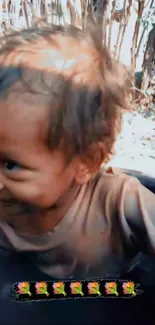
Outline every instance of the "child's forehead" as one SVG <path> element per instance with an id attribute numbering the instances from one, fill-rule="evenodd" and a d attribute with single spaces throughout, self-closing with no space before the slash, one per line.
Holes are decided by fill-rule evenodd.
<path id="1" fill-rule="evenodd" d="M 33 96 L 28 93 L 22 93 L 22 86 L 21 88 L 21 94 L 10 90 L 5 97 L 0 96 L 0 140 L 6 141 L 9 139 L 16 140 L 16 138 L 22 138 L 26 140 L 29 138 L 37 140 L 45 138 L 47 132 L 48 126 L 48 117 L 49 113 L 47 105 L 47 100 L 42 96 L 37 95 L 34 99 Z"/>

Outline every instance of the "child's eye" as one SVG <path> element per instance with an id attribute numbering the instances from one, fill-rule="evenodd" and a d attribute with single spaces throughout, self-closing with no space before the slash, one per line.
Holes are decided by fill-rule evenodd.
<path id="1" fill-rule="evenodd" d="M 17 172 L 22 169 L 22 166 L 18 163 L 12 160 L 8 160 L 4 161 L 4 167 L 7 171 L 16 172 Z"/>

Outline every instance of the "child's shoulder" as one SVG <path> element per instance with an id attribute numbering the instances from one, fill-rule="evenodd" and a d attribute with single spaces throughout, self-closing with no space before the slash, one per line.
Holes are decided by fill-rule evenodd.
<path id="1" fill-rule="evenodd" d="M 138 202 L 137 201 L 141 191 L 141 185 L 139 181 L 136 177 L 130 176 L 122 172 L 121 170 L 113 168 L 109 168 L 107 171 L 103 171 L 98 175 L 96 180 L 95 185 L 93 192 L 93 199 L 95 206 L 101 209 L 106 214 L 110 214 L 111 216 L 117 212 L 117 213 L 121 214 L 121 211 L 125 209 L 126 203 L 127 201 L 131 201 L 131 203 L 136 204 L 134 201 Z"/>
<path id="2" fill-rule="evenodd" d="M 122 190 L 120 189 L 132 187 L 134 182 L 134 187 L 139 185 L 140 184 L 138 179 L 135 177 L 127 175 L 118 168 L 109 167 L 105 172 L 105 170 L 101 170 L 101 171 L 97 178 L 97 185 L 100 189 L 101 192 L 109 192 L 109 190 L 117 193 Z"/>
<path id="3" fill-rule="evenodd" d="M 118 169 L 110 168 L 106 171 L 102 170 L 101 171 L 92 182 L 89 188 L 90 192 L 89 193 L 91 197 L 91 210 L 95 209 L 102 211 L 102 215 L 111 215 L 115 214 L 116 210 L 120 210 L 124 206 L 128 196 L 132 196 L 134 191 L 135 194 L 139 192 L 140 182 L 134 177 L 129 176 L 123 173 Z"/>

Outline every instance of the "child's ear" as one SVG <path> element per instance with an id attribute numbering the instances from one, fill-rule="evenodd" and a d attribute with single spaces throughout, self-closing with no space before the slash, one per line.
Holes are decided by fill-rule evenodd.
<path id="1" fill-rule="evenodd" d="M 92 175 L 87 166 L 81 162 L 79 162 L 79 163 L 75 177 L 76 182 L 80 185 L 81 185 L 88 182 L 92 177 Z"/>
<path id="2" fill-rule="evenodd" d="M 86 155 L 79 158 L 78 166 L 76 175 L 76 179 L 77 183 L 82 184 L 83 184 L 89 181 L 100 169 L 106 157 L 105 151 L 106 153 L 105 147 L 103 143 L 98 143 L 93 145 L 89 148 L 89 149 Z"/>

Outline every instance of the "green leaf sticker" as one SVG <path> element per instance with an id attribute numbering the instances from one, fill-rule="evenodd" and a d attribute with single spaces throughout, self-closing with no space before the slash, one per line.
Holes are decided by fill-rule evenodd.
<path id="1" fill-rule="evenodd" d="M 100 284 L 97 282 L 89 282 L 87 286 L 88 288 L 88 293 L 91 294 L 96 294 L 100 296 L 101 296 L 100 289 Z"/>
<path id="2" fill-rule="evenodd" d="M 84 294 L 82 290 L 82 283 L 80 282 L 72 282 L 70 285 L 72 295 L 73 294 L 80 294 L 82 297 Z"/>
<path id="3" fill-rule="evenodd" d="M 135 288 L 135 283 L 133 282 L 124 282 L 122 285 L 124 295 L 125 294 L 130 294 L 134 296 L 136 295 Z"/>
<path id="4" fill-rule="evenodd" d="M 46 294 L 44 295 L 49 296 L 49 294 L 47 290 L 47 283 L 45 282 L 36 282 L 35 286 L 36 290 L 36 293 L 39 294 Z"/>
<path id="5" fill-rule="evenodd" d="M 20 284 L 19 282 L 17 286 L 18 288 L 18 293 L 21 294 L 29 294 L 27 295 L 31 296 L 30 287 L 30 283 L 28 282 L 20 282 Z"/>
<path id="6" fill-rule="evenodd" d="M 119 295 L 117 291 L 117 283 L 115 282 L 107 282 L 105 285 L 105 290 L 107 295 L 110 295 L 115 294 L 117 297 Z"/>
<path id="7" fill-rule="evenodd" d="M 64 294 L 62 295 L 66 296 L 65 288 L 65 284 L 62 282 L 56 282 L 53 284 L 54 294 Z"/>

